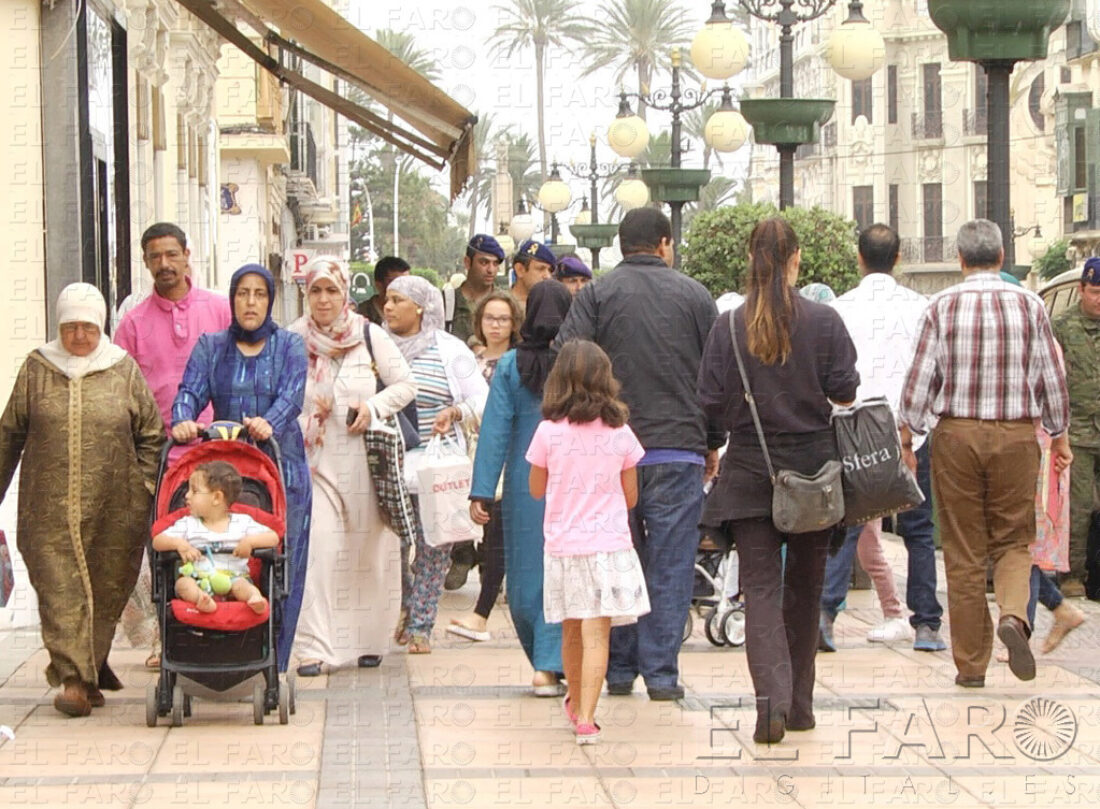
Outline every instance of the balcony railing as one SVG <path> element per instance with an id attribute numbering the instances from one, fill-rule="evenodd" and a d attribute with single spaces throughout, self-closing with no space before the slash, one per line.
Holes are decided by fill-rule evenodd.
<path id="1" fill-rule="evenodd" d="M 935 112 L 922 115 L 913 112 L 912 119 L 912 134 L 914 139 L 919 140 L 939 139 L 943 137 L 943 117 L 942 112 Z"/>
<path id="2" fill-rule="evenodd" d="M 952 263 L 956 261 L 957 250 L 954 237 L 942 236 L 903 238 L 901 249 L 902 259 L 909 264 Z"/>
<path id="3" fill-rule="evenodd" d="M 963 121 L 964 135 L 986 135 L 988 128 L 988 112 L 986 107 L 982 107 L 973 110 L 969 109 L 964 110 Z"/>

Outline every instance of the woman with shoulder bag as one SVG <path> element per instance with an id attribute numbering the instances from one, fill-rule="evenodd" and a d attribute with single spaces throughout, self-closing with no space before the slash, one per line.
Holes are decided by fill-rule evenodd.
<path id="1" fill-rule="evenodd" d="M 476 358 L 465 344 L 444 330 L 444 311 L 442 293 L 425 279 L 415 276 L 404 276 L 394 280 L 387 289 L 384 311 L 387 331 L 410 367 L 413 380 L 417 387 L 417 409 L 422 446 L 406 454 L 406 479 L 412 481 L 423 462 L 428 443 L 435 434 L 453 439 L 464 454 L 467 445 L 459 422 L 480 423 L 489 388 L 478 368 Z M 408 561 L 412 546 L 402 543 L 402 611 L 394 638 L 413 654 L 430 653 L 430 636 L 437 614 L 438 601 L 450 562 L 451 544 L 432 546 L 427 543 L 421 519 L 411 565 Z M 410 486 L 414 503 L 420 507 L 414 487 Z"/>
<path id="2" fill-rule="evenodd" d="M 309 552 L 309 576 L 295 641 L 300 676 L 317 676 L 326 668 L 357 662 L 360 667 L 376 667 L 389 648 L 389 629 L 398 618 L 400 570 L 399 540 L 380 514 L 378 494 L 368 468 L 364 435 L 373 420 L 392 417 L 416 397 L 416 388 L 406 361 L 385 331 L 357 313 L 349 297 L 350 279 L 346 264 L 333 256 L 319 256 L 305 266 L 309 313 L 287 327 L 305 340 L 308 362 L 304 403 L 300 419 L 312 481 L 312 540 Z"/>
<path id="3" fill-rule="evenodd" d="M 795 289 L 801 255 L 796 235 L 785 220 L 774 218 L 759 222 L 750 236 L 746 302 L 730 317 L 719 317 L 709 335 L 699 372 L 698 391 L 708 417 L 725 422 L 732 435 L 719 478 L 707 501 L 703 523 L 721 530 L 736 543 L 746 604 L 747 654 L 757 699 L 757 719 L 754 742 L 777 743 L 787 730 L 808 730 L 814 727 L 813 693 L 821 591 L 830 537 L 844 510 L 836 514 L 836 488 L 840 486 L 835 437 L 830 424 L 831 402 L 844 405 L 853 401 L 859 381 L 855 348 L 838 314 L 831 307 L 806 300 Z M 819 516 L 811 530 L 782 532 L 775 524 L 790 525 L 789 505 L 806 505 L 789 486 L 810 490 L 821 507 L 801 510 L 802 526 Z M 785 566 L 781 553 L 787 545 Z"/>

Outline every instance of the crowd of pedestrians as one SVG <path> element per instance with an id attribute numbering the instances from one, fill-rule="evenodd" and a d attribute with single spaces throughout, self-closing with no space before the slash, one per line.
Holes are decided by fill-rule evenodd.
<path id="1" fill-rule="evenodd" d="M 251 263 L 233 273 L 227 299 L 192 285 L 186 236 L 170 223 L 151 226 L 141 240 L 154 291 L 123 316 L 111 343 L 103 296 L 86 283 L 68 286 L 57 300 L 58 337 L 27 356 L 0 422 L 0 494 L 6 491 L 21 460 L 18 542 L 37 594 L 57 710 L 80 717 L 104 703 L 103 690 L 122 687 L 106 662 L 118 622 L 158 666 L 156 619 L 142 557 L 159 452 L 170 437 L 174 463 L 212 420 L 237 421 L 254 441 L 280 447 L 287 504 L 285 549 L 288 595 L 279 606 L 278 667 L 311 677 L 342 666 L 376 667 L 396 642 L 416 654 L 429 654 L 440 594 L 481 568 L 475 608 L 445 629 L 475 642 L 490 639 L 488 619 L 502 588 L 538 696 L 558 696 L 580 745 L 598 740 L 597 703 L 604 684 L 610 697 L 632 694 L 639 676 L 651 701 L 682 698 L 679 659 L 701 527 L 737 550 L 746 618 L 746 650 L 756 698 L 755 741 L 766 744 L 814 727 L 815 654 L 833 651 L 855 556 L 872 578 L 884 616 L 866 640 L 943 652 L 933 524 L 942 539 L 952 654 L 960 687 L 981 687 L 998 637 L 1011 671 L 1023 681 L 1036 676 L 1030 640 L 1037 602 L 1052 610 L 1055 623 L 1041 650 L 1052 651 L 1085 617 L 1063 597 L 1081 594 L 1100 459 L 1097 402 L 1100 397 L 1100 259 L 1085 264 L 1078 306 L 1051 324 L 1040 298 L 1001 277 L 1002 235 L 988 220 L 970 221 L 957 234 L 962 282 L 928 299 L 894 279 L 901 241 L 891 228 L 876 224 L 858 235 L 860 283 L 838 297 L 821 283 L 799 287 L 802 254 L 794 229 L 780 217 L 758 222 L 745 246 L 749 264 L 742 289 L 714 301 L 701 284 L 676 270 L 670 221 L 654 207 L 629 211 L 618 229 L 623 262 L 598 278 L 575 256 L 558 260 L 548 246 L 529 239 L 510 258 L 492 236 L 476 234 L 465 248 L 463 284 L 439 290 L 395 256 L 377 262 L 374 296 L 355 307 L 346 263 L 317 257 L 305 267 L 306 314 L 284 329 L 272 320 L 276 283 L 268 269 Z M 836 409 L 883 396 L 896 417 L 901 458 L 925 497 L 922 504 L 887 518 L 907 549 L 905 608 L 882 546 L 883 520 L 786 534 L 775 525 L 772 467 L 810 476 L 840 456 L 830 418 Z M 387 516 L 390 491 L 375 479 L 364 437 L 413 410 L 398 482 L 417 514 L 434 492 L 418 490 L 418 475 L 442 438 L 470 460 L 469 519 L 484 529 L 480 546 L 441 543 L 417 520 L 404 532 Z M 193 476 L 190 497 L 212 497 L 211 520 L 229 523 L 233 478 L 208 470 Z M 216 602 L 185 572 L 176 586 L 205 613 Z M 256 612 L 268 604 L 245 580 L 237 588 Z M 998 608 L 995 623 L 985 602 L 988 572 Z M 157 547 L 193 551 L 173 533 Z M 510 263 L 510 290 L 497 281 Z M 1069 574 L 1064 595 L 1054 573 Z"/>

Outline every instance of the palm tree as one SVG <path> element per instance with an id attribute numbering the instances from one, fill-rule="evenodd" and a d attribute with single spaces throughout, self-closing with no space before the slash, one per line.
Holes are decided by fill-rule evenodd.
<path id="1" fill-rule="evenodd" d="M 509 5 L 493 7 L 502 14 L 502 21 L 489 40 L 494 54 L 510 59 L 520 50 L 533 48 L 535 62 L 539 160 L 540 171 L 543 181 L 547 175 L 546 141 L 544 119 L 544 86 L 546 53 L 549 46 L 565 48 L 570 40 L 580 41 L 587 31 L 583 19 L 576 15 L 577 0 L 510 0 Z"/>
<path id="2" fill-rule="evenodd" d="M 540 172 L 536 170 L 535 147 L 526 133 L 515 134 L 508 131 L 504 136 L 507 147 L 508 170 L 512 177 L 513 189 L 516 198 L 531 199 L 535 198 L 543 180 Z"/>
<path id="3" fill-rule="evenodd" d="M 488 159 L 487 149 L 494 138 L 492 133 L 493 123 L 493 113 L 478 113 L 478 120 L 473 129 L 474 152 L 476 163 L 469 187 L 469 219 L 468 226 L 469 238 L 472 238 L 476 230 L 478 214 L 482 200 L 490 200 L 495 170 Z"/>
<path id="4" fill-rule="evenodd" d="M 669 49 L 674 46 L 689 46 L 694 32 L 685 10 L 674 0 L 613 0 L 601 10 L 600 18 L 588 18 L 582 41 L 584 59 L 587 63 L 581 78 L 607 67 L 615 67 L 615 81 L 622 85 L 628 73 L 633 73 L 637 82 L 637 91 L 644 94 L 649 90 L 655 69 L 669 65 Z M 639 102 L 638 115 L 644 119 L 646 108 L 644 102 Z M 686 63 L 682 71 L 688 75 L 692 74 Z"/>

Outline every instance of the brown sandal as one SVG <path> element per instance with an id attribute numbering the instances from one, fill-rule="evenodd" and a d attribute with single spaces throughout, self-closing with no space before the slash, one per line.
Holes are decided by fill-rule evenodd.
<path id="1" fill-rule="evenodd" d="M 411 636 L 407 628 L 408 616 L 406 611 L 402 610 L 394 634 L 394 639 L 397 644 L 404 646 L 410 642 Z"/>
<path id="2" fill-rule="evenodd" d="M 431 653 L 430 642 L 429 636 L 424 634 L 415 633 L 410 636 L 408 644 L 408 654 L 427 654 Z"/>

